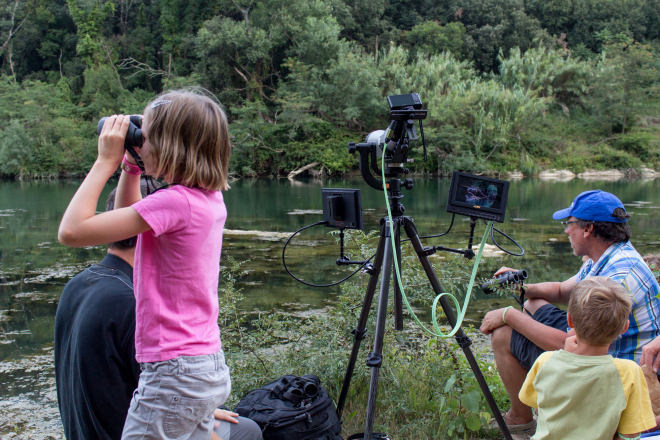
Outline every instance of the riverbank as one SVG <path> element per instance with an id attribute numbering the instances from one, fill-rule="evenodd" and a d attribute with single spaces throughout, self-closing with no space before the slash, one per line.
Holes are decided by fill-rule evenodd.
<path id="1" fill-rule="evenodd" d="M 638 170 L 636 169 L 617 170 L 619 169 L 597 170 L 589 170 L 578 173 L 574 173 L 566 169 L 556 170 L 558 169 L 550 169 L 539 172 L 535 177 L 544 181 L 550 181 L 567 182 L 577 178 L 588 181 L 601 181 L 614 182 L 625 179 L 629 179 L 652 180 L 660 177 L 660 172 L 654 170 L 649 168 L 642 168 Z M 508 173 L 507 177 L 512 180 L 518 180 L 525 177 L 521 172 Z"/>
<path id="2" fill-rule="evenodd" d="M 520 171 L 504 172 L 499 172 L 492 170 L 479 174 L 487 175 L 513 181 L 516 181 L 528 178 L 534 178 L 543 181 L 566 182 L 576 179 L 588 181 L 597 181 L 614 182 L 622 180 L 653 180 L 660 177 L 660 171 L 644 167 L 639 169 L 623 169 L 587 170 L 580 172 L 576 172 L 566 169 L 554 169 L 556 168 L 545 169 L 530 175 Z M 293 181 L 299 177 L 312 177 L 318 179 L 323 179 L 327 177 L 324 173 L 321 165 L 316 163 L 317 169 L 313 167 L 307 168 L 303 172 L 289 175 L 288 180 Z M 360 173 L 357 169 L 343 175 L 344 178 L 349 177 L 359 177 Z M 450 177 L 450 174 L 433 177 Z M 413 177 L 417 174 L 412 173 Z"/>
<path id="3" fill-rule="evenodd" d="M 289 233 L 321 219 L 321 187 L 359 188 L 361 192 L 366 246 L 347 239 L 345 253 L 355 259 L 370 257 L 378 239 L 373 233 L 385 211 L 383 193 L 370 188 L 360 176 L 352 180 L 240 179 L 224 194 L 229 214 L 223 248 L 223 266 L 241 262 L 233 280 L 244 299 L 222 302 L 233 306 L 223 312 L 223 344 L 230 347 L 235 397 L 286 373 L 319 374 L 334 396 L 338 396 L 351 346 L 351 330 L 355 328 L 367 284 L 363 275 L 356 275 L 352 289 L 313 289 L 296 282 L 282 269 L 282 244 Z M 0 182 L 0 255 L 0 396 L 0 437 L 33 439 L 56 438 L 60 431 L 53 424 L 58 418 L 51 362 L 55 310 L 63 285 L 75 274 L 104 256 L 104 247 L 73 249 L 60 246 L 55 239 L 62 211 L 77 188 L 79 181 L 28 182 Z M 438 431 L 479 421 L 480 427 L 490 415 L 482 403 L 474 378 L 454 342 L 431 341 L 424 336 L 417 338 L 388 330 L 387 351 L 378 398 L 377 424 L 395 440 L 430 438 L 436 440 Z M 579 264 L 559 223 L 551 220 L 552 211 L 569 205 L 576 194 L 595 187 L 618 194 L 632 216 L 633 242 L 641 253 L 660 253 L 660 223 L 656 222 L 660 201 L 660 180 L 644 181 L 593 182 L 575 178 L 569 182 L 541 181 L 537 178 L 511 182 L 506 218 L 498 228 L 514 238 L 526 249 L 525 257 L 485 258 L 479 267 L 478 282 L 490 277 L 500 265 L 527 269 L 531 282 L 564 279 L 574 274 Z M 287 249 L 287 266 L 302 279 L 320 283 L 341 279 L 354 269 L 335 265 L 338 253 L 337 235 L 321 225 L 295 236 Z M 406 214 L 412 216 L 420 236 L 446 231 L 452 216 L 445 211 L 450 179 L 426 179 L 416 176 L 413 190 L 403 190 Z M 348 433 L 363 431 L 368 374 L 364 362 L 373 342 L 371 327 L 355 366 L 357 371 L 350 397 L 351 407 L 345 413 Z M 443 253 L 431 258 L 443 287 L 452 292 L 463 292 L 473 262 Z M 433 296 L 426 279 L 412 274 L 409 267 L 419 265 L 404 257 L 404 274 L 408 296 L 427 324 Z M 467 311 L 467 325 L 477 326 L 486 310 L 513 304 L 511 297 L 484 296 L 478 289 Z M 449 235 L 423 239 L 424 245 L 463 248 L 468 244 L 469 220 L 458 216 Z M 488 340 L 472 332 L 474 345 L 487 348 L 480 358 L 484 371 L 493 374 L 493 365 L 488 356 Z M 286 346 L 291 349 L 272 357 L 260 355 L 260 348 Z M 510 250 L 517 250 L 498 234 L 496 240 Z M 245 316 L 239 328 L 233 327 L 236 315 Z M 498 403 L 505 410 L 507 401 L 500 392 Z M 480 236 L 484 225 L 479 221 L 475 235 Z M 456 432 L 444 438 L 464 438 Z M 302 335 L 314 336 L 308 345 Z M 494 379 L 491 390 L 502 386 Z M 474 437 L 480 434 L 463 427 Z M 406 326 L 412 320 L 405 313 Z"/>

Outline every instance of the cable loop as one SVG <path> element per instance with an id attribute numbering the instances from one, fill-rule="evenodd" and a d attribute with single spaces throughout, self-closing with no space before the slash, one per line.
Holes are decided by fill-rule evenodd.
<path id="1" fill-rule="evenodd" d="M 363 262 L 356 270 L 344 278 L 338 281 L 326 284 L 317 284 L 311 283 L 301 279 L 296 276 L 289 270 L 285 260 L 285 252 L 287 247 L 289 243 L 296 235 L 305 230 L 323 224 L 327 224 L 327 221 L 321 221 L 310 225 L 304 226 L 293 233 L 286 241 L 283 247 L 282 252 L 282 262 L 286 272 L 294 279 L 299 282 L 305 285 L 312 287 L 331 287 L 339 284 L 347 280 L 353 276 L 363 268 L 375 257 L 375 253 L 368 259 Z"/>

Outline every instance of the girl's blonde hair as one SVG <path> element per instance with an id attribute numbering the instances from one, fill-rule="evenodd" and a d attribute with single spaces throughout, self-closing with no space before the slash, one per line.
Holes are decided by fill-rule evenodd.
<path id="1" fill-rule="evenodd" d="M 155 165 L 154 175 L 169 182 L 209 190 L 228 190 L 228 165 L 231 152 L 227 118 L 219 104 L 208 96 L 192 90 L 176 90 L 161 95 L 145 107 L 144 116 L 149 122 L 146 133 L 147 141 L 151 143 Z"/>
<path id="2" fill-rule="evenodd" d="M 631 296 L 623 286 L 609 278 L 601 277 L 592 277 L 579 282 L 572 290 L 569 301 L 568 308 L 577 336 L 587 343 L 594 345 L 608 345 L 622 333 L 631 312 L 632 304 Z"/>

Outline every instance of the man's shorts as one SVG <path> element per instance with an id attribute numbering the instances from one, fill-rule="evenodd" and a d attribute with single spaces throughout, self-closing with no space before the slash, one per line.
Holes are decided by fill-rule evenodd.
<path id="1" fill-rule="evenodd" d="M 533 343 L 515 330 L 512 330 L 510 349 L 513 356 L 519 360 L 524 369 L 529 370 L 537 358 L 545 351 Z M 567 333 L 568 325 L 566 316 L 566 312 L 550 304 L 546 304 L 539 308 L 532 317 L 536 321 Z"/>

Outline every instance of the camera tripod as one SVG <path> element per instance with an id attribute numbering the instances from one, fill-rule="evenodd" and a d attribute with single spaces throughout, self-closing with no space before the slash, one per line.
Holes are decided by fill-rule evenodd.
<path id="1" fill-rule="evenodd" d="M 388 198 L 391 204 L 392 222 L 387 217 L 383 217 L 380 222 L 381 231 L 373 266 L 367 269 L 370 276 L 357 327 L 353 330 L 354 340 L 337 407 L 339 418 L 341 418 L 362 339 L 366 336 L 366 327 L 379 276 L 381 280 L 380 286 L 373 349 L 368 355 L 366 365 L 371 368 L 366 420 L 362 440 L 374 440 L 385 437 L 372 437 L 379 373 L 383 360 L 382 352 L 388 302 L 388 294 L 393 263 L 393 250 L 390 241 L 394 236 L 397 261 L 401 262 L 401 232 L 402 228 L 410 241 L 435 293 L 440 294 L 443 290 L 428 257 L 436 251 L 432 248 L 423 248 L 412 218 L 403 215 L 404 207 L 401 203 L 401 179 L 394 178 L 389 181 Z M 470 348 L 471 342 L 460 327 L 454 337 L 462 350 L 487 401 L 505 439 L 511 440 L 511 436 L 483 375 Z M 394 293 L 394 313 L 396 330 L 403 330 L 402 307 L 402 294 L 395 278 Z M 443 296 L 439 301 L 448 320 L 452 327 L 456 324 L 456 315 L 447 298 Z M 411 188 L 412 181 L 407 181 L 405 186 Z"/>

